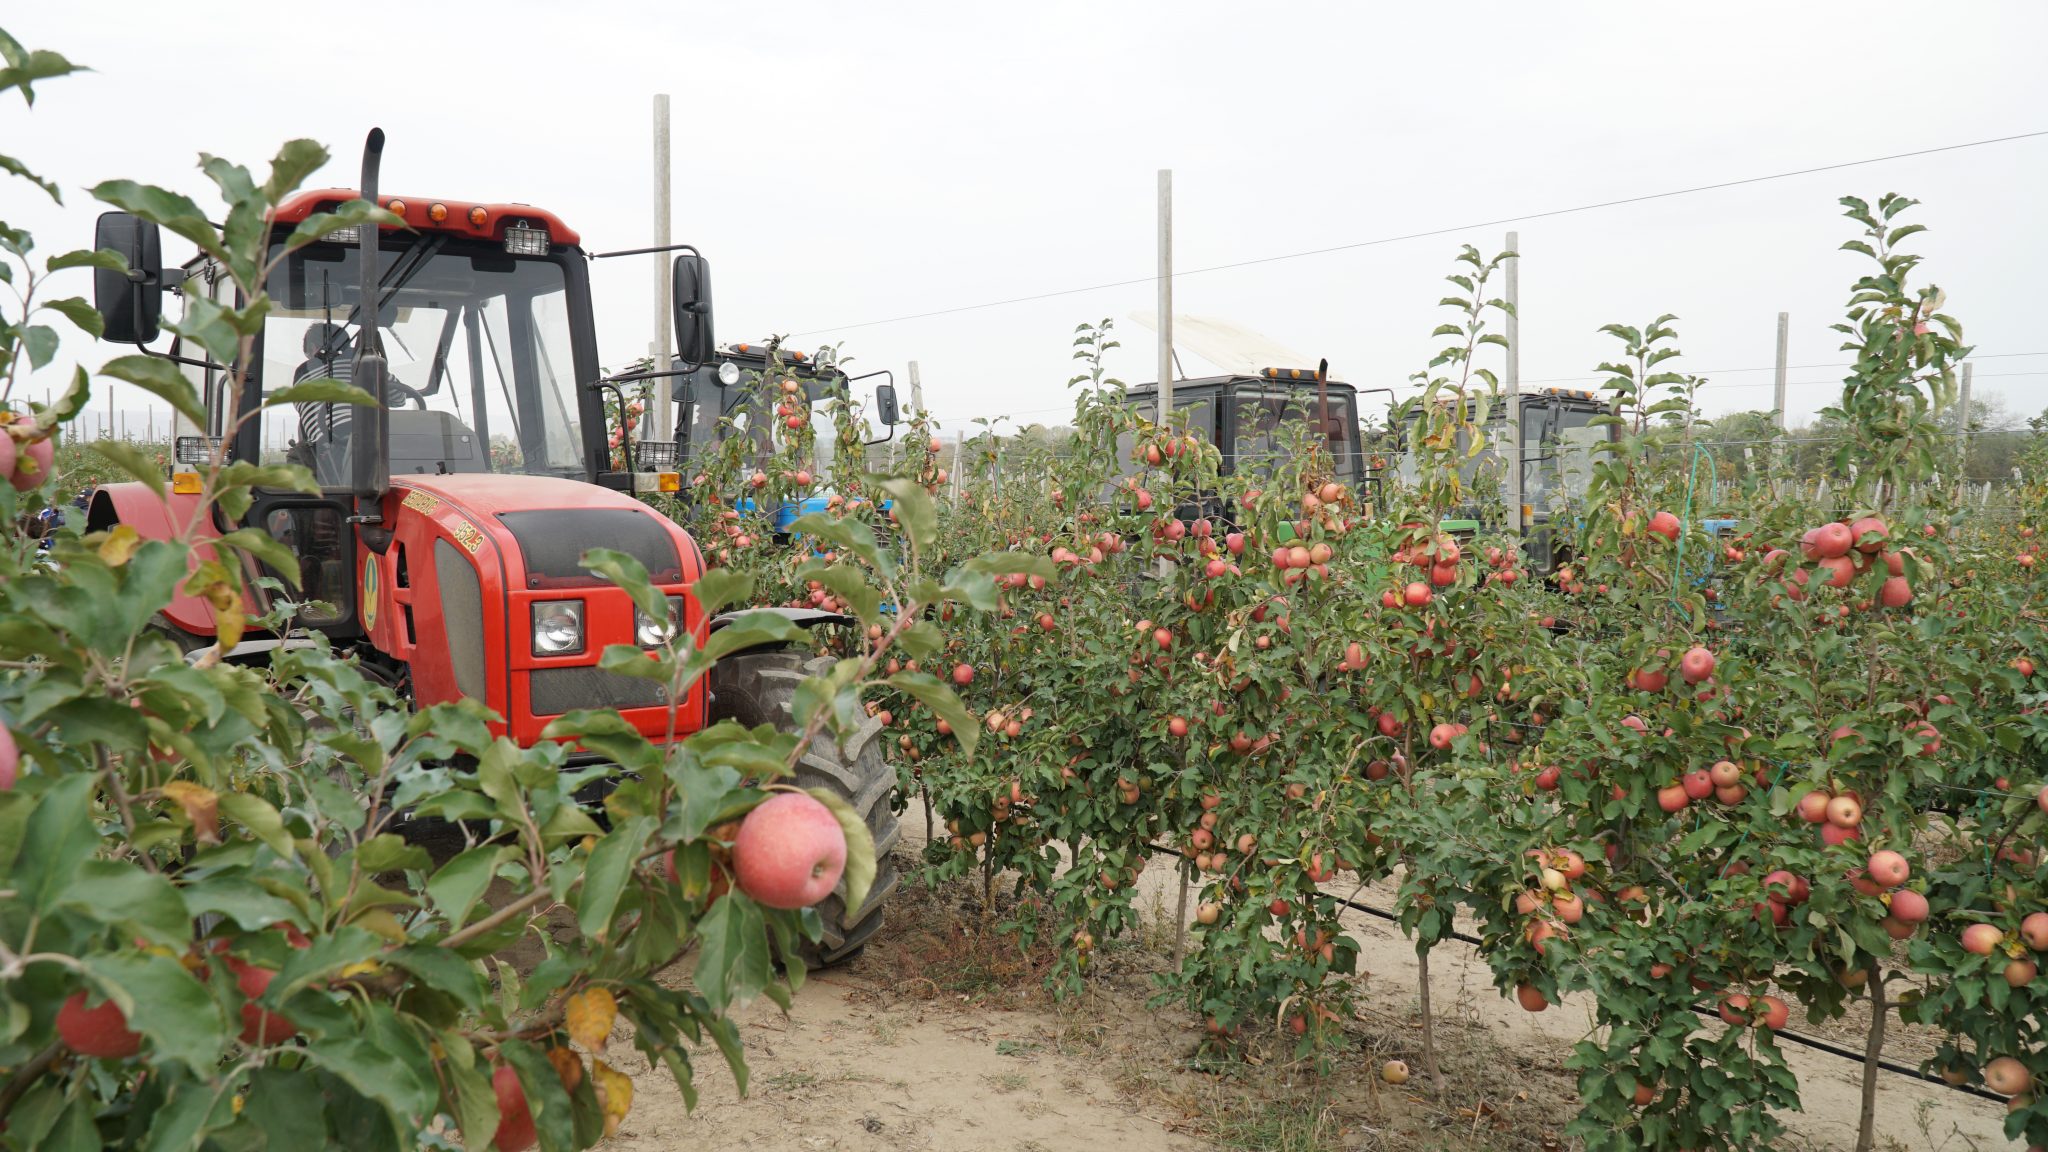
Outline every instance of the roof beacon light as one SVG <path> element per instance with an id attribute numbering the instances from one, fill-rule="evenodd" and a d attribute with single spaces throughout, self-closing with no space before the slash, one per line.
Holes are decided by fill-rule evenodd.
<path id="1" fill-rule="evenodd" d="M 468 216 L 469 222 L 473 227 L 482 228 L 488 222 L 489 214 L 485 208 L 479 206 L 470 208 Z"/>
<path id="2" fill-rule="evenodd" d="M 531 227 L 521 220 L 507 226 L 504 236 L 505 251 L 515 255 L 544 256 L 550 252 L 550 240 L 547 232 L 543 229 Z"/>
<path id="3" fill-rule="evenodd" d="M 433 203 L 428 210 L 428 217 L 432 222 L 439 223 L 447 219 L 449 211 L 446 205 L 441 203 Z"/>

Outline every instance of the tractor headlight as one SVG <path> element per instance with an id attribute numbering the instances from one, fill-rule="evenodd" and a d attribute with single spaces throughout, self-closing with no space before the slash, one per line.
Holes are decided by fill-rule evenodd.
<path id="1" fill-rule="evenodd" d="M 560 656 L 580 652 L 584 646 L 583 602 L 579 600 L 537 601 L 532 608 L 532 651 L 535 656 Z"/>
<path id="2" fill-rule="evenodd" d="M 679 596 L 667 597 L 667 619 L 659 623 L 635 608 L 635 633 L 637 643 L 644 648 L 655 648 L 664 646 L 671 641 L 681 628 L 683 601 Z"/>
<path id="3" fill-rule="evenodd" d="M 721 363 L 717 370 L 718 381 L 725 387 L 731 387 L 737 384 L 740 378 L 740 370 L 737 364 L 728 360 Z"/>

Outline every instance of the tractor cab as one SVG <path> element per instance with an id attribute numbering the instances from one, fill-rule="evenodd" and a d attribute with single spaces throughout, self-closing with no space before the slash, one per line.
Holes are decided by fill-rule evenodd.
<path id="1" fill-rule="evenodd" d="M 1551 573 L 1568 558 L 1568 549 L 1558 532 L 1569 538 L 1572 526 L 1557 521 L 1585 492 L 1595 458 L 1595 445 L 1611 441 L 1616 431 L 1611 425 L 1594 425 L 1595 418 L 1611 413 L 1607 403 L 1590 391 L 1548 388 L 1520 394 L 1522 495 L 1519 529 L 1525 553 L 1538 572 Z M 1459 473 L 1469 488 L 1482 475 L 1499 479 L 1505 466 L 1501 453 L 1507 430 L 1506 405 L 1497 401 L 1489 403 L 1480 451 L 1462 460 Z M 1405 483 L 1416 480 L 1416 462 L 1406 453 L 1406 435 L 1397 472 Z M 1459 510 L 1459 522 L 1475 532 L 1482 517 L 1477 503 Z M 1410 410 L 1404 428 L 1412 429 L 1422 414 Z"/>
<path id="2" fill-rule="evenodd" d="M 1220 450 L 1222 474 L 1270 474 L 1277 463 L 1298 451 L 1308 437 L 1330 456 L 1335 479 L 1365 496 L 1376 479 L 1370 475 L 1368 454 L 1361 437 L 1357 390 L 1350 384 L 1318 378 L 1318 370 L 1269 368 L 1257 375 L 1229 375 L 1177 380 L 1173 385 L 1174 420 Z M 1129 401 L 1145 419 L 1158 421 L 1158 388 L 1155 382 L 1130 388 Z M 1124 445 L 1120 455 L 1128 460 L 1130 445 Z"/>
<path id="3" fill-rule="evenodd" d="M 899 415 L 892 374 L 887 369 L 850 377 L 839 363 L 834 349 L 827 345 L 814 353 L 781 349 L 771 342 L 727 344 L 682 377 L 676 392 L 679 472 L 691 472 L 693 464 L 734 434 L 746 437 L 752 462 L 764 466 L 773 452 L 772 422 L 789 419 L 776 409 L 793 407 L 814 426 L 812 470 L 819 476 L 831 475 L 837 435 L 832 416 L 824 402 L 835 396 L 860 399 L 864 382 L 875 381 L 872 393 L 875 418 L 886 440 Z"/>

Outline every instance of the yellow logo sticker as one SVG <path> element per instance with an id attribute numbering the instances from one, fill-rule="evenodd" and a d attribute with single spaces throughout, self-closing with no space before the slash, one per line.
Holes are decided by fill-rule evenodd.
<path id="1" fill-rule="evenodd" d="M 378 613 L 380 586 L 379 574 L 375 555 L 367 555 L 364 560 L 362 582 L 360 614 L 363 626 L 366 631 L 374 629 Z"/>

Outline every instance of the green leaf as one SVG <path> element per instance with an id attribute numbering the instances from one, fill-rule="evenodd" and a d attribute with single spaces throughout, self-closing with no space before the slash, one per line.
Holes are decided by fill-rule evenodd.
<path id="1" fill-rule="evenodd" d="M 112 249 L 75 250 L 50 257 L 46 264 L 47 271 L 52 272 L 74 268 L 85 268 L 102 269 L 124 273 L 128 271 L 125 259 L 120 252 Z"/>
<path id="2" fill-rule="evenodd" d="M 189 198 L 179 193 L 127 180 L 113 180 L 100 183 L 90 190 L 94 197 L 143 219 L 157 224 L 196 245 L 200 250 L 225 262 L 229 262 L 229 254 L 203 211 Z"/>
<path id="3" fill-rule="evenodd" d="M 271 171 L 262 188 L 263 201 L 274 206 L 299 189 L 307 177 L 325 165 L 331 157 L 328 149 L 316 141 L 301 138 L 288 141 L 282 145 L 271 163 Z"/>
<path id="4" fill-rule="evenodd" d="M 436 910 L 444 916 L 451 931 L 461 928 L 489 885 L 496 867 L 512 849 L 505 845 L 482 845 L 462 852 L 439 869 L 426 883 L 427 892 Z"/>
<path id="5" fill-rule="evenodd" d="M 644 775 L 655 770 L 660 762 L 660 753 L 644 734 L 625 720 L 614 710 L 587 710 L 564 714 L 549 723 L 543 730 L 543 738 L 553 740 L 572 740 L 581 747 L 602 756 L 629 771 Z M 656 668 L 657 662 L 648 660 L 644 651 L 614 644 L 606 650 L 628 648 L 638 664 Z"/>
<path id="6" fill-rule="evenodd" d="M 400 1053 L 385 1050 L 391 1041 L 403 1043 L 411 1040 L 411 1032 L 395 1026 L 376 1039 L 363 1035 L 333 1035 L 314 1040 L 305 1050 L 307 1060 L 333 1073 L 365 1097 L 382 1105 L 402 1130 L 410 1130 L 414 1118 L 433 1114 L 438 1094 L 432 1083 L 422 1083 L 407 1060 L 400 1058 Z M 370 1012 L 390 1015 L 390 1008 L 373 1004 Z"/>
<path id="7" fill-rule="evenodd" d="M 221 487 L 236 486 L 284 490 L 312 494 L 320 493 L 319 484 L 308 469 L 297 465 L 261 465 L 245 461 L 231 461 L 221 470 L 220 481 Z"/>
<path id="8" fill-rule="evenodd" d="M 741 772 L 731 767 L 677 763 L 668 768 L 668 776 L 678 787 L 671 827 L 664 829 L 668 839 L 689 843 L 701 838 L 709 827 L 731 819 L 739 793 L 752 798 L 753 793 L 740 788 Z"/>
<path id="9" fill-rule="evenodd" d="M 55 311 L 69 319 L 74 326 L 91 337 L 98 338 L 104 330 L 104 319 L 93 306 L 82 298 L 72 297 L 47 301 L 40 306 Z"/>
<path id="10" fill-rule="evenodd" d="M 188 1152 L 199 1147 L 202 1132 L 219 1099 L 212 1085 L 205 1080 L 181 1079 L 171 1080 L 168 1097 L 151 1115 L 144 1152 Z"/>
<path id="11" fill-rule="evenodd" d="M 364 929 L 352 926 L 345 926 L 332 933 L 314 938 L 311 947 L 292 950 L 265 994 L 265 998 L 280 1003 L 317 980 L 327 977 L 347 966 L 379 957 L 385 944 L 382 938 Z"/>
<path id="12" fill-rule="evenodd" d="M 383 833 L 364 841 L 355 851 L 356 864 L 365 872 L 375 874 L 406 870 L 424 870 L 432 865 L 432 858 L 425 848 L 408 842 L 404 837 L 390 833 Z"/>
<path id="13" fill-rule="evenodd" d="M 20 331 L 20 340 L 29 360 L 32 369 L 38 370 L 49 364 L 54 357 L 59 344 L 59 337 L 56 330 L 45 325 L 30 325 Z"/>
<path id="14" fill-rule="evenodd" d="M 862 817 L 845 799 L 828 789 L 814 788 L 806 791 L 832 811 L 846 837 L 847 851 L 842 881 L 844 888 L 844 905 L 849 909 L 859 909 L 867 897 L 877 872 L 876 850 L 871 831 Z"/>
<path id="15" fill-rule="evenodd" d="M 205 426 L 205 412 L 192 385 L 173 363 L 164 359 L 143 355 L 129 355 L 116 358 L 101 367 L 102 374 L 137 386 L 163 400 L 195 425 Z"/>
<path id="16" fill-rule="evenodd" d="M 639 857 L 655 827 L 652 820 L 636 819 L 600 838 L 584 869 L 584 881 L 577 904 L 579 926 L 585 935 L 602 940 L 608 936 L 612 918 Z"/>
<path id="17" fill-rule="evenodd" d="M 276 809 L 267 801 L 250 793 L 229 791 L 221 793 L 218 798 L 220 814 L 241 825 L 253 836 L 279 855 L 288 860 L 296 858 L 296 847 Z"/>
<path id="18" fill-rule="evenodd" d="M 166 495 L 164 467 L 137 445 L 125 441 L 101 439 L 87 445 L 90 450 L 113 465 L 125 475 L 146 485 L 160 500 Z"/>
<path id="19" fill-rule="evenodd" d="M 695 584 L 689 586 L 689 592 L 698 600 L 701 610 L 706 617 L 715 616 L 732 605 L 751 601 L 754 582 L 752 575 L 732 569 L 715 569 L 705 573 Z"/>
<path id="20" fill-rule="evenodd" d="M 372 407 L 377 407 L 377 401 L 365 389 L 337 380 L 325 377 L 309 379 L 264 395 L 263 407 L 267 409 L 289 404 L 336 403 Z"/>
<path id="21" fill-rule="evenodd" d="M 763 916 L 759 906 L 736 891 L 714 902 L 710 910 L 698 924 L 699 959 L 692 975 L 698 989 L 716 1012 L 722 1013 L 731 1005 L 759 994 L 773 976 Z"/>
<path id="22" fill-rule="evenodd" d="M 297 910 L 289 901 L 266 890 L 251 880 L 237 876 L 216 874 L 197 880 L 183 889 L 183 903 L 192 916 L 212 913 L 224 916 L 246 931 L 254 931 L 295 920 Z"/>
<path id="23" fill-rule="evenodd" d="M 488 1066 L 479 1064 L 469 1042 L 458 1035 L 442 1035 L 441 1042 L 448 1057 L 440 1066 L 452 1083 L 456 1104 L 456 1119 L 463 1135 L 465 1147 L 480 1149 L 487 1147 L 501 1120 Z"/>
<path id="24" fill-rule="evenodd" d="M 251 1074 L 248 1090 L 244 1094 L 244 1115 L 265 1135 L 267 1147 L 282 1152 L 326 1148 L 325 1100 L 317 1080 L 301 1071 L 274 1067 L 259 1068 Z"/>
<path id="25" fill-rule="evenodd" d="M 767 645 L 802 642 L 806 635 L 805 629 L 779 613 L 764 611 L 753 611 L 737 616 L 707 638 L 701 651 L 701 660 L 713 662 L 735 652 Z"/>
<path id="26" fill-rule="evenodd" d="M 101 923 L 117 926 L 160 946 L 183 947 L 192 936 L 191 917 L 179 890 L 163 876 L 123 861 L 90 859 L 84 861 L 56 898 L 56 905 Z"/>
<path id="27" fill-rule="evenodd" d="M 57 203 L 62 204 L 60 188 L 55 183 L 38 175 L 12 156 L 0 154 L 0 171 L 23 178 L 39 187 Z"/>
<path id="28" fill-rule="evenodd" d="M 222 1008 L 205 987 L 173 957 L 125 950 L 88 956 L 81 963 L 95 987 L 122 1010 L 129 1028 L 146 1036 L 152 1046 L 154 1061 L 183 1062 L 202 1075 L 210 1074 L 229 1038 Z"/>
<path id="29" fill-rule="evenodd" d="M 971 571 L 984 572 L 994 575 L 1026 574 L 1038 576 L 1049 581 L 1057 579 L 1057 568 L 1048 556 L 1018 551 L 1003 551 L 983 554 L 968 560 L 963 567 Z"/>
<path id="30" fill-rule="evenodd" d="M 37 912 L 51 908 L 73 875 L 98 847 L 99 837 L 89 812 L 96 776 L 81 773 L 62 776 L 45 791 L 29 818 L 13 885 L 19 898 Z"/>
<path id="31" fill-rule="evenodd" d="M 888 678 L 885 682 L 891 687 L 908 694 L 949 724 L 965 755 L 972 756 L 979 737 L 978 727 L 969 711 L 953 691 L 927 672 L 902 672 Z"/>
<path id="32" fill-rule="evenodd" d="M 643 564 L 633 555 L 606 548 L 592 548 L 583 552 L 578 561 L 581 566 L 628 592 L 637 608 L 650 619 L 658 621 L 666 620 L 668 610 L 665 596 L 654 588 Z"/>
<path id="33" fill-rule="evenodd" d="M 380 958 L 383 962 L 410 972 L 427 985 L 456 999 L 466 1011 L 481 1010 L 486 999 L 480 974 L 474 966 L 453 953 L 434 945 L 412 945 L 386 951 Z"/>
<path id="34" fill-rule="evenodd" d="M 930 494 L 911 478 L 893 478 L 882 481 L 881 486 L 891 497 L 891 510 L 897 522 L 909 537 L 913 545 L 921 551 L 929 552 L 936 545 L 937 523 L 937 511 Z"/>

